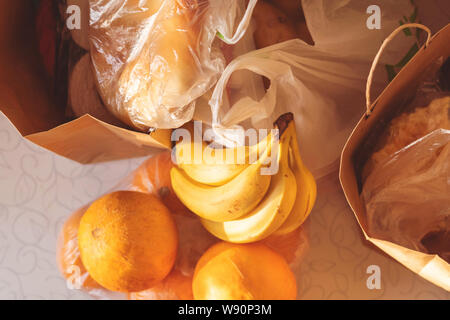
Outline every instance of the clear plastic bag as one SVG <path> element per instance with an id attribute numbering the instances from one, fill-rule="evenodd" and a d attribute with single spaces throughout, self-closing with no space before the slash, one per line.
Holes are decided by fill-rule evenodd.
<path id="1" fill-rule="evenodd" d="M 367 211 L 369 235 L 383 240 L 387 240 L 420 252 L 438 254 L 446 260 L 450 261 L 450 243 L 443 241 L 450 231 L 450 130 L 438 129 L 391 155 L 382 162 L 371 172 L 364 185 L 362 195 L 365 202 Z M 435 243 L 430 242 L 430 236 L 435 238 Z"/>
<path id="2" fill-rule="evenodd" d="M 91 54 L 100 93 L 109 110 L 127 124 L 141 130 L 152 128 L 176 128 L 192 119 L 196 99 L 201 96 L 213 86 L 225 65 L 224 55 L 221 51 L 222 41 L 215 41 L 217 34 L 227 44 L 234 44 L 243 36 L 250 22 L 251 15 L 257 0 L 250 0 L 245 10 L 245 0 L 190 0 L 120 1 L 90 0 L 90 27 L 89 36 L 91 48 Z"/>
<path id="3" fill-rule="evenodd" d="M 188 300 L 193 299 L 192 288 L 192 279 L 197 262 L 207 249 L 220 241 L 205 230 L 198 217 L 183 206 L 172 190 L 169 171 L 173 166 L 170 152 L 163 152 L 147 160 L 128 177 L 111 191 L 126 190 L 155 194 L 168 207 L 172 214 L 178 230 L 178 248 L 177 259 L 171 272 L 164 280 L 153 287 L 141 292 L 124 294 L 110 291 L 100 286 L 89 274 L 82 263 L 78 246 L 78 226 L 83 215 L 87 209 L 88 205 L 74 212 L 66 221 L 59 235 L 57 250 L 57 258 L 60 270 L 70 288 L 83 291 L 97 299 L 163 300 Z M 292 268 L 296 269 L 308 245 L 308 240 L 304 229 L 300 228 L 286 235 L 273 235 L 260 241 L 283 256 Z"/>
<path id="4" fill-rule="evenodd" d="M 366 11 L 370 1 L 353 1 L 332 0 L 328 1 L 302 1 L 307 24 L 316 45 L 311 46 L 300 40 L 291 40 L 242 55 L 227 66 L 216 86 L 210 102 L 212 117 L 211 123 L 218 142 L 230 147 L 239 144 L 240 139 L 227 129 L 236 129 L 236 126 L 246 126 L 250 120 L 252 128 L 270 128 L 274 120 L 283 113 L 290 112 L 294 114 L 302 156 L 306 165 L 318 179 L 336 169 L 341 150 L 348 136 L 361 114 L 364 107 L 364 91 L 370 64 L 381 43 L 405 16 L 409 16 L 415 11 L 409 0 L 391 1 L 383 7 L 383 27 L 379 30 L 369 30 L 366 26 L 367 15 L 360 13 Z M 269 79 L 271 83 L 266 93 L 261 96 L 249 94 L 228 106 L 225 93 L 233 74 L 247 70 Z M 384 61 L 395 61 L 401 58 L 397 52 L 406 52 L 416 39 L 411 37 L 398 40 L 395 47 L 383 57 Z M 379 89 L 388 82 L 386 72 L 375 75 L 375 88 Z M 361 27 L 355 27 L 357 22 Z"/>

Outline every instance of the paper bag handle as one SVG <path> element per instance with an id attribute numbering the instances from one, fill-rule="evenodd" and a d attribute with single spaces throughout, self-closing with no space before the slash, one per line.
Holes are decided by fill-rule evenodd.
<path id="1" fill-rule="evenodd" d="M 431 30 L 427 27 L 421 24 L 415 23 L 411 23 L 407 24 L 403 24 L 396 29 L 385 39 L 373 61 L 368 77 L 367 81 L 366 90 L 366 109 L 367 107 L 366 115 L 369 116 L 372 112 L 372 105 L 370 91 L 373 79 L 374 72 L 381 56 L 384 50 L 392 39 L 399 33 L 403 30 L 407 28 L 411 28 L 413 27 L 421 29 L 426 31 L 428 35 L 427 40 L 425 44 L 425 48 L 428 46 L 431 38 Z"/>

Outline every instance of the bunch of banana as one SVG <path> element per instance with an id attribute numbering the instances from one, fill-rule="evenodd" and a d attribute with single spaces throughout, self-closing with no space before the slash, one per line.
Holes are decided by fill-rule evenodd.
<path id="1" fill-rule="evenodd" d="M 178 167 L 183 170 L 185 174 L 193 180 L 202 184 L 213 186 L 220 186 L 231 180 L 237 176 L 265 151 L 270 140 L 270 135 L 250 147 L 246 146 L 241 146 L 231 149 L 216 149 L 208 145 L 201 137 L 193 138 L 195 136 L 193 124 L 190 122 L 182 127 L 189 135 L 186 140 L 182 140 L 176 144 L 176 162 Z"/>
<path id="2" fill-rule="evenodd" d="M 275 125 L 280 135 L 269 133 L 266 138 L 253 147 L 245 147 L 241 150 L 233 150 L 243 154 L 246 160 L 256 152 L 260 152 L 257 161 L 245 163 L 224 163 L 216 159 L 216 163 L 207 163 L 208 157 L 199 163 L 195 164 L 183 157 L 183 151 L 193 151 L 193 143 L 179 143 L 176 147 L 177 166 L 171 170 L 172 187 L 179 198 L 190 210 L 200 216 L 203 225 L 210 233 L 223 240 L 236 243 L 247 243 L 261 240 L 272 234 L 286 234 L 298 228 L 304 221 L 311 211 L 316 197 L 316 185 L 313 176 L 303 164 L 299 151 L 294 122 L 292 114 L 285 114 L 278 119 Z M 278 169 L 276 174 L 272 175 L 261 174 L 261 169 L 268 165 L 268 159 L 274 156 Z M 206 146 L 202 144 L 201 149 L 205 150 Z"/>

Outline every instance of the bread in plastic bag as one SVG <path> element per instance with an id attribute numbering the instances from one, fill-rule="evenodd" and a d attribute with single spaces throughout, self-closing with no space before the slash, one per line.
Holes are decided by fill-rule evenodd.
<path id="1" fill-rule="evenodd" d="M 318 179 L 336 169 L 342 147 L 364 108 L 364 91 L 370 64 L 381 43 L 404 16 L 410 16 L 414 9 L 409 0 L 390 2 L 383 7 L 383 28 L 379 30 L 369 30 L 366 26 L 367 16 L 362 14 L 370 4 L 360 10 L 368 1 L 303 1 L 303 8 L 308 26 L 316 45 L 311 46 L 300 40 L 291 40 L 245 54 L 237 58 L 227 66 L 216 86 L 210 102 L 212 117 L 211 123 L 218 142 L 230 147 L 239 144 L 239 138 L 228 131 L 250 121 L 253 128 L 270 128 L 274 120 L 283 113 L 292 112 L 296 121 L 297 134 L 300 142 L 301 153 L 306 165 Z M 224 94 L 232 74 L 247 70 L 269 79 L 271 83 L 265 95 L 245 96 L 228 106 L 224 101 Z M 395 61 L 401 58 L 397 52 L 407 52 L 414 39 L 405 37 L 383 57 L 383 63 Z M 375 87 L 378 89 L 387 83 L 387 75 L 382 73 L 375 76 Z M 356 21 L 360 24 L 361 28 L 355 28 Z"/>
<path id="2" fill-rule="evenodd" d="M 91 278 L 81 261 L 77 237 L 80 220 L 88 206 L 83 207 L 72 214 L 68 219 L 60 232 L 57 251 L 57 257 L 62 274 L 72 289 L 79 289 L 98 299 L 164 300 L 188 300 L 193 299 L 192 292 L 192 278 L 196 264 L 205 251 L 219 240 L 206 231 L 197 216 L 186 209 L 176 197 L 171 187 L 169 171 L 173 166 L 171 159 L 171 152 L 166 151 L 148 159 L 128 177 L 111 191 L 124 190 L 137 191 L 157 195 L 160 199 L 171 211 L 177 226 L 179 241 L 177 260 L 171 272 L 164 280 L 153 287 L 140 292 L 127 294 L 112 292 L 103 288 Z M 288 234 L 277 236 L 270 236 L 261 242 L 280 254 L 286 259 L 292 269 L 297 268 L 302 257 L 308 246 L 308 240 L 304 229 L 300 228 Z"/>
<path id="3" fill-rule="evenodd" d="M 71 111 L 77 118 L 87 114 L 91 115 L 97 119 L 110 124 L 124 128 L 124 124 L 122 123 L 107 110 L 103 104 L 97 92 L 94 76 L 92 72 L 90 56 L 89 54 L 85 54 L 74 66 L 71 71 L 70 77 L 68 83 L 68 105 Z"/>
<path id="4" fill-rule="evenodd" d="M 150 128 L 176 128 L 192 119 L 196 99 L 201 96 L 212 87 L 225 66 L 225 58 L 220 49 L 221 41 L 215 36 L 219 33 L 221 39 L 227 43 L 236 43 L 244 34 L 249 22 L 256 0 L 250 0 L 247 9 L 243 12 L 244 0 L 232 0 L 228 1 L 216 0 L 151 0 L 143 1 L 133 0 L 124 2 L 120 0 L 90 0 L 90 25 L 89 36 L 91 48 L 91 54 L 100 93 L 109 110 L 127 124 L 144 131 Z M 236 27 L 237 19 L 241 21 Z"/>
<path id="5" fill-rule="evenodd" d="M 449 116 L 450 104 L 450 96 L 438 97 L 445 93 L 434 93 L 425 94 L 421 88 L 420 93 L 415 99 L 416 103 L 424 100 L 433 99 L 427 107 L 418 107 L 412 112 L 406 112 L 393 119 L 389 127 L 388 136 L 382 140 L 383 146 L 378 150 L 372 154 L 363 168 L 362 177 L 363 182 L 374 168 L 375 168 L 386 160 L 390 156 L 413 142 L 418 140 L 438 128 L 450 130 L 450 120 Z"/>
<path id="6" fill-rule="evenodd" d="M 450 261 L 450 244 L 449 240 L 450 224 L 450 130 L 438 129 L 417 140 L 386 158 L 377 165 L 368 177 L 363 187 L 362 197 L 366 205 L 368 222 L 368 232 L 370 236 L 396 243 L 411 249 L 427 253 L 437 254 L 447 261 Z"/>

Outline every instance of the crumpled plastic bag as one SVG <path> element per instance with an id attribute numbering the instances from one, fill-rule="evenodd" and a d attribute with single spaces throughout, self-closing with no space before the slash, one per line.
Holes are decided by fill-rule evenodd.
<path id="1" fill-rule="evenodd" d="M 202 225 L 199 218 L 184 207 L 172 190 L 169 171 L 173 166 L 171 159 L 171 152 L 166 151 L 148 159 L 111 191 L 127 190 L 155 194 L 169 208 L 177 226 L 179 240 L 177 258 L 174 267 L 171 272 L 164 280 L 153 287 L 140 292 L 124 294 L 110 291 L 100 286 L 89 274 L 82 263 L 78 246 L 78 227 L 83 215 L 90 205 L 88 205 L 74 212 L 66 221 L 59 235 L 57 249 L 57 258 L 60 271 L 71 289 L 82 290 L 94 298 L 99 299 L 161 300 L 193 300 L 192 287 L 192 279 L 197 262 L 210 246 L 220 241 L 208 232 Z M 273 235 L 260 241 L 284 257 L 292 269 L 296 269 L 309 245 L 305 229 L 300 228 L 288 234 L 279 236 Z"/>
<path id="2" fill-rule="evenodd" d="M 212 115 L 210 122 L 215 134 L 215 140 L 229 147 L 240 144 L 240 137 L 232 131 L 246 125 L 250 121 L 253 128 L 270 128 L 274 120 L 283 113 L 292 112 L 295 118 L 301 153 L 306 165 L 317 179 L 336 169 L 343 145 L 364 109 L 364 92 L 370 65 L 382 42 L 399 24 L 404 16 L 411 17 L 415 9 L 409 0 L 390 1 L 382 6 L 382 28 L 378 30 L 369 30 L 366 25 L 367 17 L 366 10 L 373 2 L 364 0 L 304 0 L 302 2 L 307 24 L 315 43 L 313 47 L 300 40 L 291 40 L 245 54 L 237 58 L 228 65 L 218 82 L 209 103 Z M 233 73 L 247 70 L 270 79 L 270 87 L 263 96 L 247 95 L 228 106 L 225 93 Z M 417 39 L 412 35 L 401 37 L 396 40 L 396 44 L 383 55 L 382 63 L 396 63 Z M 381 67 L 375 75 L 374 87 L 377 92 L 387 84 L 387 74 Z"/>
<path id="3" fill-rule="evenodd" d="M 109 110 L 127 124 L 144 131 L 150 128 L 177 128 L 192 119 L 196 99 L 201 96 L 213 86 L 225 65 L 225 59 L 221 49 L 222 43 L 234 44 L 243 36 L 250 22 L 251 15 L 257 0 L 250 0 L 246 9 L 244 0 L 127 0 L 90 0 L 90 28 L 89 35 L 92 59 L 100 93 Z M 221 40 L 215 41 L 217 34 Z"/>
<path id="4" fill-rule="evenodd" d="M 368 228 L 368 234 L 372 237 L 393 242 L 408 248 L 426 253 L 439 254 L 445 261 L 450 261 L 450 243 L 449 239 L 450 227 L 450 130 L 438 129 L 393 154 L 377 165 L 368 177 L 363 187 L 362 197 L 366 205 Z"/>

